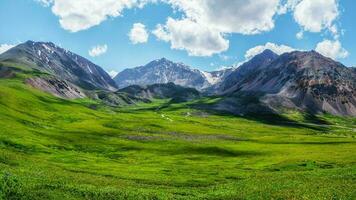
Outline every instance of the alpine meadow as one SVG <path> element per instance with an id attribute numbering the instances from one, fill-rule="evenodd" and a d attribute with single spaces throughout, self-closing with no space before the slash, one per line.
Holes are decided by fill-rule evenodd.
<path id="1" fill-rule="evenodd" d="M 0 8 L 0 200 L 53 200 L 91 199 L 95 200 L 138 199 L 228 199 L 349 200 L 356 199 L 356 70 L 355 27 L 355 2 L 339 0 L 108 0 L 93 1 L 76 0 L 1 0 Z"/>

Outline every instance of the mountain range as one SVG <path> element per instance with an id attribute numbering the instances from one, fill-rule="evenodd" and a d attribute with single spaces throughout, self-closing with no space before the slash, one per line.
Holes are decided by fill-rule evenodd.
<path id="1" fill-rule="evenodd" d="M 270 50 L 266 50 L 237 68 L 232 68 L 211 72 L 206 72 L 194 69 L 182 63 L 176 63 L 164 58 L 153 61 L 143 66 L 127 69 L 121 72 L 113 79 L 99 66 L 78 55 L 49 42 L 37 42 L 29 41 L 15 47 L 0 55 L 0 77 L 8 77 L 15 73 L 11 70 L 13 65 L 20 65 L 37 72 L 37 75 L 26 79 L 27 84 L 62 98 L 80 98 L 87 97 L 103 101 L 113 106 L 119 105 L 124 102 L 130 104 L 140 101 L 147 102 L 151 99 L 158 98 L 174 98 L 177 102 L 193 100 L 202 96 L 219 96 L 221 100 L 210 106 L 209 109 L 220 110 L 241 114 L 252 112 L 280 112 L 285 109 L 293 109 L 315 113 L 329 113 L 337 115 L 343 115 L 356 116 L 356 68 L 349 68 L 314 51 L 306 52 L 296 51 L 279 55 Z"/>
<path id="2" fill-rule="evenodd" d="M 343 65 L 314 51 L 306 52 L 297 51 L 283 54 L 279 57 L 268 49 L 261 54 L 257 56 L 237 69 L 221 83 L 218 93 L 227 96 L 247 96 L 245 95 L 258 97 L 259 105 L 263 105 L 268 108 L 274 110 L 289 108 L 302 110 L 314 113 L 319 113 L 326 112 L 337 115 L 356 115 L 356 74 L 354 70 Z M 237 107 L 244 107 L 244 105 L 234 106 Z"/>
<path id="3" fill-rule="evenodd" d="M 226 70 L 211 72 L 207 72 L 192 68 L 182 63 L 176 63 L 166 59 L 167 58 L 160 58 L 162 59 L 155 60 L 143 66 L 136 67 L 134 68 L 126 69 L 119 73 L 114 78 L 115 81 L 120 88 L 123 88 L 132 85 L 139 85 L 144 86 L 146 85 L 168 83 L 171 82 L 181 86 L 194 88 L 199 90 L 203 90 L 221 81 L 227 75 L 232 71 Z"/>

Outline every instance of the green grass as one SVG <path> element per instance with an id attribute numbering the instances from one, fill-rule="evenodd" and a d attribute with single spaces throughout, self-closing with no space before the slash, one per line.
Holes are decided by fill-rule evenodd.
<path id="1" fill-rule="evenodd" d="M 119 108 L 109 107 L 88 99 L 71 101 L 56 98 L 25 85 L 20 77 L 11 79 L 0 79 L 0 199 L 356 199 L 356 118 L 345 118 L 326 115 L 317 117 L 291 111 L 283 116 L 264 116 L 240 117 L 194 109 L 195 102 L 176 104 L 168 104 L 168 100 L 157 100 L 151 103 Z M 206 104 L 214 103 L 217 99 L 202 99 Z"/>

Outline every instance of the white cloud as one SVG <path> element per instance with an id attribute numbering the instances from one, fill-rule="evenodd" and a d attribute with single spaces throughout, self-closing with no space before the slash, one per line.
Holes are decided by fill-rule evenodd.
<path id="1" fill-rule="evenodd" d="M 224 38 L 220 32 L 192 21 L 189 19 L 176 20 L 169 17 L 165 26 L 158 26 L 154 33 L 158 38 L 162 40 L 171 42 L 171 48 L 174 49 L 184 50 L 188 51 L 188 54 L 192 56 L 210 56 L 217 53 L 227 50 L 229 46 L 229 41 Z"/>
<path id="2" fill-rule="evenodd" d="M 256 34 L 274 29 L 274 21 L 273 17 L 277 14 L 280 0 L 261 0 L 257 1 L 253 0 L 218 0 L 149 0 L 72 0 L 36 0 L 47 6 L 52 5 L 52 12 L 59 17 L 60 24 L 63 28 L 72 32 L 76 32 L 90 28 L 99 24 L 111 17 L 116 17 L 122 15 L 123 10 L 137 7 L 142 8 L 145 4 L 159 2 L 167 3 L 184 14 L 181 19 L 175 19 L 167 20 L 166 29 L 158 26 L 153 33 L 161 40 L 169 42 L 170 40 L 172 49 L 184 49 L 188 51 L 189 55 L 202 56 L 207 56 L 227 50 L 230 42 L 223 36 L 229 33 Z M 145 42 L 147 41 L 148 33 L 141 28 L 137 34 L 132 30 L 130 34 L 130 38 L 134 44 Z M 181 25 L 188 25 L 202 30 L 188 30 Z M 201 38 L 191 38 L 195 36 L 204 36 Z M 204 44 L 201 42 L 210 42 L 210 44 Z M 193 40 L 191 45 L 188 40 Z"/>
<path id="3" fill-rule="evenodd" d="M 318 33 L 327 30 L 334 36 L 335 42 L 342 33 L 336 22 L 340 14 L 338 0 L 229 0 L 99 0 L 35 0 L 45 6 L 51 6 L 53 13 L 59 17 L 59 22 L 64 29 L 74 32 L 85 30 L 94 26 L 98 25 L 109 18 L 122 16 L 124 9 L 141 8 L 148 3 L 166 3 L 183 14 L 179 19 L 168 18 L 165 25 L 157 25 L 156 29 L 152 32 L 158 39 L 166 42 L 170 42 L 172 49 L 186 50 L 190 56 L 209 56 L 226 51 L 229 47 L 228 35 L 235 33 L 246 35 L 258 34 L 272 30 L 275 25 L 274 18 L 278 15 L 284 14 L 291 11 L 295 20 L 301 27 L 301 31 L 295 35 L 299 39 L 303 39 L 303 32 L 313 32 Z M 129 35 L 131 40 L 134 44 L 147 42 L 149 34 L 141 23 L 135 30 L 135 24 Z"/>
<path id="4" fill-rule="evenodd" d="M 274 22 L 273 18 L 277 13 L 279 5 L 279 0 L 227 0 L 192 0 L 188 1 L 184 0 L 168 0 L 172 5 L 179 10 L 185 13 L 186 17 L 204 26 L 213 28 L 225 33 L 256 34 L 274 29 Z"/>
<path id="5" fill-rule="evenodd" d="M 53 2 L 53 0 L 34 0 L 39 3 L 45 7 L 49 7 Z"/>
<path id="6" fill-rule="evenodd" d="M 299 25 L 306 31 L 313 32 L 320 32 L 325 29 L 330 30 L 333 34 L 337 34 L 337 29 L 334 23 L 339 15 L 337 0 L 303 0 L 295 1 L 293 6 L 294 10 L 294 18 Z"/>
<path id="7" fill-rule="evenodd" d="M 281 3 L 278 10 L 278 14 L 285 14 L 289 11 L 293 11 L 299 2 L 303 1 L 301 0 L 283 0 L 285 1 Z"/>
<path id="8" fill-rule="evenodd" d="M 301 31 L 296 34 L 296 38 L 300 40 L 301 38 L 302 40 L 304 36 L 304 32 L 302 31 Z"/>
<path id="9" fill-rule="evenodd" d="M 109 74 L 111 78 L 113 78 L 119 73 L 117 71 L 113 70 L 109 71 L 108 74 Z"/>
<path id="10" fill-rule="evenodd" d="M 159 23 L 156 27 L 156 29 L 151 32 L 157 37 L 157 39 L 167 42 L 169 42 L 171 39 L 170 33 L 169 33 L 166 31 L 164 26 L 160 24 Z"/>
<path id="11" fill-rule="evenodd" d="M 159 2 L 168 3 L 178 10 L 182 11 L 186 17 L 206 26 L 212 26 L 222 32 L 227 33 L 255 34 L 273 29 L 274 25 L 273 17 L 276 15 L 279 7 L 280 0 L 261 0 L 257 1 L 251 0 L 218 0 L 220 1 L 212 0 L 142 0 L 77 0 L 73 1 L 67 0 L 34 0 L 41 3 L 45 6 L 52 6 L 52 12 L 60 18 L 60 23 L 63 28 L 72 32 L 84 30 L 99 24 L 110 17 L 116 17 L 121 15 L 123 10 L 137 7 L 141 8 L 148 3 L 155 3 Z"/>
<path id="12" fill-rule="evenodd" d="M 37 2 L 46 7 L 49 7 L 53 2 L 53 0 L 34 0 Z"/>
<path id="13" fill-rule="evenodd" d="M 272 50 L 274 52 L 279 55 L 283 54 L 284 53 L 295 51 L 296 49 L 293 48 L 285 45 L 279 45 L 272 43 L 269 42 L 264 45 L 260 45 L 252 48 L 248 50 L 245 54 L 245 58 L 248 60 L 259 54 L 268 49 Z"/>
<path id="14" fill-rule="evenodd" d="M 257 1 L 253 0 L 218 0 L 192 0 L 188 1 L 184 0 L 165 0 L 177 10 L 183 13 L 182 19 L 175 19 L 169 18 L 164 26 L 159 24 L 152 33 L 159 39 L 167 42 L 170 41 L 172 49 L 176 49 L 187 50 L 189 55 L 194 56 L 210 56 L 225 51 L 229 48 L 229 42 L 226 38 L 226 34 L 234 33 L 238 33 L 247 35 L 256 34 L 272 30 L 274 27 L 274 17 L 277 13 L 279 6 L 279 0 L 261 0 Z"/>
<path id="15" fill-rule="evenodd" d="M 72 32 L 75 32 L 87 29 L 97 25 L 104 21 L 110 17 L 115 17 L 120 16 L 125 8 L 142 7 L 144 2 L 139 0 L 75 0 L 53 0 L 52 12 L 61 19 L 59 21 L 63 28 Z"/>
<path id="16" fill-rule="evenodd" d="M 316 49 L 316 51 L 325 56 L 334 59 L 345 58 L 349 55 L 348 51 L 343 48 L 341 44 L 338 40 L 333 41 L 329 40 L 325 40 L 317 44 Z"/>
<path id="17" fill-rule="evenodd" d="M 149 35 L 147 31 L 146 30 L 145 25 L 140 23 L 135 23 L 129 33 L 129 37 L 130 41 L 134 44 L 142 43 L 146 43 L 148 40 Z"/>
<path id="18" fill-rule="evenodd" d="M 1 44 L 0 47 L 0 54 L 1 54 L 14 47 L 15 46 L 17 45 L 7 44 Z"/>
<path id="19" fill-rule="evenodd" d="M 226 55 L 220 54 L 219 53 L 219 58 L 223 61 L 229 61 L 227 60 L 231 59 L 231 57 Z"/>
<path id="20" fill-rule="evenodd" d="M 151 3 L 156 3 L 160 1 L 166 1 L 164 0 L 33 0 L 40 3 L 46 7 L 51 7 L 54 14 L 59 17 L 59 21 L 62 27 L 63 28 L 71 32 L 76 32 L 88 29 L 101 23 L 111 17 L 116 17 L 121 16 L 124 9 L 139 8 L 143 8 L 146 4 Z"/>
<path id="21" fill-rule="evenodd" d="M 92 49 L 88 52 L 91 57 L 96 57 L 106 53 L 108 48 L 109 47 L 105 44 L 106 45 L 99 45 L 92 47 Z"/>

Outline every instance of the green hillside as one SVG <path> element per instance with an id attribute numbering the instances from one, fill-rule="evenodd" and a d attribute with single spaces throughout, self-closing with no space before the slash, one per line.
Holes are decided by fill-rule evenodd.
<path id="1" fill-rule="evenodd" d="M 169 99 L 122 107 L 112 107 L 87 99 L 70 101 L 57 98 L 32 88 L 23 83 L 26 77 L 44 75 L 34 71 L 24 71 L 18 68 L 0 79 L 0 199 L 356 199 L 356 119 L 330 116 L 311 116 L 303 113 L 289 112 L 282 116 L 254 116 L 242 117 L 199 110 L 197 105 L 214 103 L 215 99 L 208 98 L 185 103 L 171 104 Z"/>

